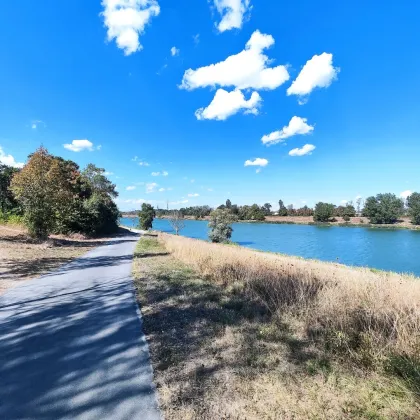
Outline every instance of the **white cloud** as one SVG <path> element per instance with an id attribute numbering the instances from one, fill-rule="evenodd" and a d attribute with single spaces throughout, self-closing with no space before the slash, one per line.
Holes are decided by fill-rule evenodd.
<path id="1" fill-rule="evenodd" d="M 261 158 L 256 158 L 252 161 L 253 160 L 246 160 L 244 166 L 259 166 L 263 167 L 267 166 L 269 162 L 267 159 Z"/>
<path id="2" fill-rule="evenodd" d="M 195 115 L 198 120 L 202 120 L 206 119 L 211 120 L 224 120 L 244 109 L 245 114 L 252 114 L 257 115 L 259 111 L 258 109 L 261 104 L 262 100 L 260 96 L 256 91 L 252 92 L 250 99 L 246 101 L 244 94 L 239 90 L 228 92 L 223 89 L 218 89 L 212 101 L 207 108 L 201 108 L 196 111 Z"/>
<path id="3" fill-rule="evenodd" d="M 307 144 L 302 147 L 303 148 L 298 148 L 292 149 L 289 153 L 290 156 L 303 156 L 309 154 L 309 155 L 313 153 L 312 152 L 316 148 L 315 146 L 310 144 Z"/>
<path id="4" fill-rule="evenodd" d="M 195 183 L 195 179 L 191 179 L 190 181 L 191 183 Z"/>
<path id="5" fill-rule="evenodd" d="M 11 155 L 7 155 L 4 151 L 2 147 L 0 145 L 0 163 L 9 166 L 16 168 L 22 168 L 24 165 L 24 163 L 16 162 L 15 158 Z"/>
<path id="6" fill-rule="evenodd" d="M 287 138 L 291 137 L 295 135 L 305 135 L 311 133 L 315 127 L 307 124 L 307 119 L 295 116 L 293 116 L 288 125 L 283 127 L 282 129 L 263 136 L 261 140 L 263 144 L 270 145 L 276 144 L 283 141 Z"/>
<path id="7" fill-rule="evenodd" d="M 406 199 L 411 195 L 412 195 L 413 192 L 411 190 L 407 190 L 402 192 L 401 191 L 400 196 L 401 198 Z"/>
<path id="8" fill-rule="evenodd" d="M 214 191 L 213 188 L 208 188 L 207 191 L 212 192 Z"/>
<path id="9" fill-rule="evenodd" d="M 303 96 L 308 95 L 316 88 L 326 88 L 336 79 L 340 69 L 332 66 L 333 55 L 325 52 L 320 55 L 314 55 L 311 59 L 306 62 L 298 76 L 292 84 L 287 90 L 287 95 L 294 95 Z M 302 101 L 301 104 L 306 101 Z"/>
<path id="10" fill-rule="evenodd" d="M 263 34 L 258 30 L 253 33 L 244 50 L 237 54 L 230 56 L 224 61 L 196 69 L 198 70 L 189 69 L 184 74 L 180 88 L 191 90 L 202 87 L 217 87 L 215 86 L 228 87 L 233 86 L 239 89 L 275 89 L 290 79 L 286 66 L 280 65 L 276 67 L 268 67 L 271 62 L 267 56 L 263 54 L 264 50 L 274 45 L 274 38 L 270 35 Z"/>
<path id="11" fill-rule="evenodd" d="M 135 190 L 137 188 L 134 186 L 127 186 L 126 190 L 129 191 Z"/>
<path id="12" fill-rule="evenodd" d="M 192 193 L 188 194 L 188 197 L 199 197 L 199 194 L 197 193 Z"/>
<path id="13" fill-rule="evenodd" d="M 149 167 L 150 165 L 148 162 L 144 161 L 140 161 L 139 160 L 138 165 L 141 166 Z"/>
<path id="14" fill-rule="evenodd" d="M 197 46 L 199 44 L 200 40 L 200 34 L 197 34 L 193 36 L 193 40 L 195 45 Z"/>
<path id="15" fill-rule="evenodd" d="M 171 54 L 174 58 L 174 56 L 178 56 L 180 53 L 180 49 L 179 49 L 174 46 L 171 49 Z"/>
<path id="16" fill-rule="evenodd" d="M 146 193 L 150 193 L 155 192 L 157 187 L 158 187 L 158 184 L 156 183 L 147 183 L 146 186 Z"/>
<path id="17" fill-rule="evenodd" d="M 263 169 L 259 168 L 255 170 L 257 171 L 256 172 L 257 174 L 261 172 L 261 170 Z"/>
<path id="18" fill-rule="evenodd" d="M 175 201 L 168 203 L 172 205 L 184 204 L 188 203 L 188 200 L 184 200 L 180 201 Z"/>
<path id="19" fill-rule="evenodd" d="M 250 0 L 214 0 L 214 4 L 219 14 L 221 15 L 222 19 L 217 26 L 218 30 L 222 32 L 236 28 L 237 29 L 241 28 L 244 20 L 251 9 Z"/>
<path id="20" fill-rule="evenodd" d="M 151 176 L 167 176 L 170 174 L 166 171 L 161 171 L 163 172 L 153 172 L 152 171 Z"/>
<path id="21" fill-rule="evenodd" d="M 163 188 L 163 187 L 158 190 L 160 192 L 171 191 L 174 189 L 170 187 L 166 188 Z"/>
<path id="22" fill-rule="evenodd" d="M 348 201 L 349 200 L 341 200 L 340 204 L 343 205 L 347 205 Z"/>
<path id="23" fill-rule="evenodd" d="M 89 150 L 87 151 L 92 151 L 94 150 L 93 146 L 94 147 L 93 143 L 88 140 L 84 139 L 86 140 L 73 140 L 71 144 L 64 144 L 63 147 L 68 150 L 75 152 L 79 152 Z"/>
<path id="24" fill-rule="evenodd" d="M 110 176 L 115 174 L 113 172 L 109 172 L 108 171 L 104 172 L 105 177 L 106 176 Z"/>
<path id="25" fill-rule="evenodd" d="M 143 34 L 146 26 L 153 17 L 159 15 L 160 9 L 158 2 L 155 0 L 103 0 L 102 5 L 105 10 L 101 13 L 104 18 L 105 24 L 107 28 L 107 37 L 109 42 L 115 39 L 118 47 L 123 50 L 125 55 L 129 55 L 143 48 L 138 37 Z"/>
<path id="26" fill-rule="evenodd" d="M 35 130 L 40 126 L 43 126 L 45 128 L 46 126 L 45 122 L 44 122 L 41 120 L 33 120 L 31 123 L 31 128 Z"/>

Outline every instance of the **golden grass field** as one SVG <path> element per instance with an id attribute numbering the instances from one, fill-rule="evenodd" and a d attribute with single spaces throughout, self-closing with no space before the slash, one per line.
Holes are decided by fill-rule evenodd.
<path id="1" fill-rule="evenodd" d="M 420 411 L 420 280 L 414 277 L 254 251 L 234 246 L 213 244 L 202 241 L 159 233 L 159 238 L 147 237 L 141 239 L 134 265 L 134 273 L 162 407 L 166 419 L 341 419 L 418 419 Z"/>

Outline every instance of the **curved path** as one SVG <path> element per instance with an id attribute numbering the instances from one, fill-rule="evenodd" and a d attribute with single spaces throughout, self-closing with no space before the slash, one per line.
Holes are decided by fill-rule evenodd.
<path id="1" fill-rule="evenodd" d="M 152 377 L 147 343 L 141 329 L 141 317 L 135 299 L 133 283 L 130 277 L 133 253 L 139 235 L 133 234 L 112 240 L 110 244 L 98 248 L 58 270 L 10 290 L 0 297 L 0 419 L 130 419 L 153 420 L 160 418 Z"/>

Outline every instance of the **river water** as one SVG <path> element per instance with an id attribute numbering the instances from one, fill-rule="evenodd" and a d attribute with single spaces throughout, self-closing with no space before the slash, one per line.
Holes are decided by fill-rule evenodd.
<path id="1" fill-rule="evenodd" d="M 233 233 L 232 240 L 242 246 L 259 250 L 275 252 L 307 258 L 338 262 L 348 265 L 357 266 L 363 266 L 390 271 L 410 273 L 420 276 L 420 231 L 414 231 L 402 229 L 380 229 L 360 227 L 343 227 L 288 224 L 246 223 L 235 223 L 233 227 Z M 208 234 L 207 221 L 185 220 L 185 227 L 180 234 L 187 237 L 207 240 Z M 156 219 L 153 224 L 153 228 L 160 231 L 172 233 L 173 231 L 168 221 L 163 219 Z M 137 225 L 137 219 L 121 218 L 121 224 L 130 227 Z"/>

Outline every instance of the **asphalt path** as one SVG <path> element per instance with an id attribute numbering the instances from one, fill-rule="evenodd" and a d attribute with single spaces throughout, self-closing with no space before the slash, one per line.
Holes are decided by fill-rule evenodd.
<path id="1" fill-rule="evenodd" d="M 24 283 L 0 296 L 0 419 L 84 419 L 132 419 L 151 420 L 160 419 L 147 343 L 142 331 L 141 316 L 135 298 L 131 269 L 134 249 L 139 236 L 134 233 L 115 239 L 108 244 L 95 249 L 55 272 Z"/>

